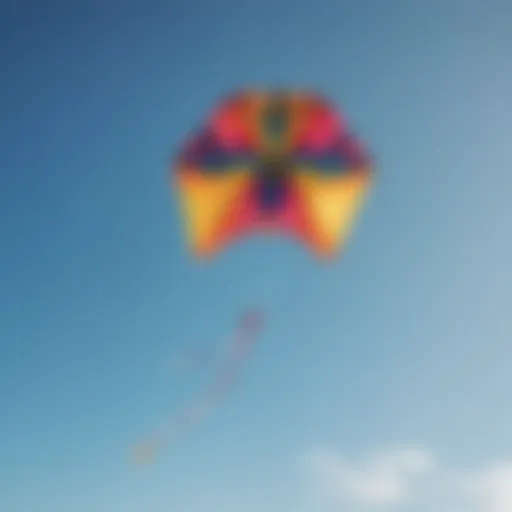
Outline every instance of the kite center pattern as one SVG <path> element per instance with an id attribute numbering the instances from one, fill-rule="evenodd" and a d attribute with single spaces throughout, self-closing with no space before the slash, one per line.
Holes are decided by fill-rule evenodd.
<path id="1" fill-rule="evenodd" d="M 288 184 L 291 164 L 283 159 L 267 161 L 262 161 L 256 169 L 257 191 L 257 196 L 260 205 L 264 210 L 274 212 L 282 207 L 286 199 L 288 191 Z"/>

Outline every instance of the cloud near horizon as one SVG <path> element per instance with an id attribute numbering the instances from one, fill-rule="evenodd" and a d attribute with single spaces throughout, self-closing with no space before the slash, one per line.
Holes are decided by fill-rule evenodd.
<path id="1" fill-rule="evenodd" d="M 437 464 L 437 457 L 430 451 L 424 448 L 412 447 L 379 450 L 358 461 L 350 461 L 346 458 L 329 450 L 319 449 L 310 450 L 301 459 L 301 464 L 306 470 L 316 490 L 333 504 L 369 507 L 374 510 L 380 507 L 389 510 L 403 510 L 403 505 L 413 505 L 424 512 L 512 512 L 512 461 L 498 461 L 477 470 L 446 470 Z"/>

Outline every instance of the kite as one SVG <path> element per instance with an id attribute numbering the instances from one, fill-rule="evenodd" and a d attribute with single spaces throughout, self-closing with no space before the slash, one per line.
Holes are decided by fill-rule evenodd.
<path id="1" fill-rule="evenodd" d="M 311 251 L 324 258 L 333 257 L 345 245 L 357 216 L 372 184 L 374 173 L 372 158 L 331 102 L 318 93 L 307 91 L 265 91 L 249 90 L 227 95 L 213 110 L 199 129 L 190 136 L 180 148 L 171 168 L 171 179 L 179 197 L 189 249 L 198 258 L 212 257 L 240 237 L 255 233 L 281 233 L 299 240 Z M 264 317 L 260 311 L 249 311 L 242 316 L 228 354 L 213 382 L 190 406 L 173 418 L 168 426 L 148 442 L 138 446 L 134 453 L 136 462 L 151 462 L 165 443 L 175 436 L 187 430 L 214 409 L 235 384 L 241 367 L 264 324 Z"/>
<path id="2" fill-rule="evenodd" d="M 359 141 L 349 130 L 344 118 L 327 99 L 317 93 L 304 91 L 243 91 L 229 95 L 215 108 L 201 128 L 185 142 L 172 166 L 172 179 L 179 197 L 190 251 L 198 258 L 211 257 L 237 238 L 253 233 L 282 233 L 299 240 L 320 257 L 333 257 L 344 244 L 371 185 L 373 176 L 372 159 Z"/>
<path id="3" fill-rule="evenodd" d="M 264 326 L 264 317 L 261 311 L 251 310 L 243 314 L 229 348 L 228 353 L 215 379 L 200 396 L 178 415 L 172 418 L 168 426 L 150 440 L 135 447 L 132 454 L 135 462 L 140 464 L 151 463 L 155 458 L 158 452 L 171 438 L 189 430 L 192 426 L 200 421 L 216 407 L 225 395 L 229 392 L 236 382 L 241 364 L 247 358 L 254 343 Z"/>

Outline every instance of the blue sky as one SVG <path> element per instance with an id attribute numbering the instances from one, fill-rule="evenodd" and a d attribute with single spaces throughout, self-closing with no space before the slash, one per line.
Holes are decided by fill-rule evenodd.
<path id="1" fill-rule="evenodd" d="M 512 5 L 505 0 L 337 1 L 236 2 L 109 2 L 2 2 L 0 9 L 1 94 L 0 141 L 0 479 L 0 509 L 9 512 L 154 512 L 323 510 L 298 459 L 320 446 L 347 459 L 358 459 L 387 446 L 423 445 L 443 458 L 447 466 L 471 470 L 495 459 L 512 459 L 512 316 L 512 245 L 510 234 L 512 177 L 510 151 L 512 108 Z M 185 252 L 181 222 L 166 180 L 166 163 L 188 131 L 197 125 L 222 93 L 243 85 L 303 85 L 321 90 L 340 104 L 377 158 L 378 182 L 344 256 L 325 266 L 288 240 L 255 238 L 236 245 L 208 265 L 197 265 Z M 242 309 L 254 303 L 267 309 L 268 327 L 246 368 L 239 386 L 223 407 L 146 471 L 135 469 L 125 462 L 128 447 L 166 420 L 208 377 L 202 374 L 176 376 L 170 369 L 173 354 L 188 344 L 225 344 Z"/>

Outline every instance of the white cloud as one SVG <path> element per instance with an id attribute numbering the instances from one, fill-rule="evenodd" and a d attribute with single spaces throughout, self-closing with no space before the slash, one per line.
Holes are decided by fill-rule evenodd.
<path id="1" fill-rule="evenodd" d="M 380 504 L 384 505 L 397 504 L 407 501 L 411 494 L 417 477 L 431 470 L 434 466 L 434 457 L 424 449 L 409 448 L 383 451 L 375 454 L 362 463 L 353 465 L 343 458 L 325 451 L 315 451 L 308 456 L 308 464 L 317 479 L 329 493 L 345 499 L 362 503 L 376 505 Z"/>
<path id="2" fill-rule="evenodd" d="M 455 479 L 455 486 L 465 501 L 470 505 L 472 505 L 477 512 L 512 512 L 512 462 L 497 462 L 479 471 L 459 475 Z"/>
<path id="3" fill-rule="evenodd" d="M 399 449 L 379 451 L 359 462 L 349 462 L 346 458 L 326 450 L 314 450 L 309 452 L 303 460 L 318 489 L 338 503 L 347 503 L 371 506 L 386 506 L 394 508 L 407 503 L 413 504 L 419 510 L 430 512 L 448 511 L 459 512 L 512 512 L 512 461 L 497 462 L 477 470 L 446 470 L 435 464 L 436 458 L 430 451 L 420 448 Z"/>

